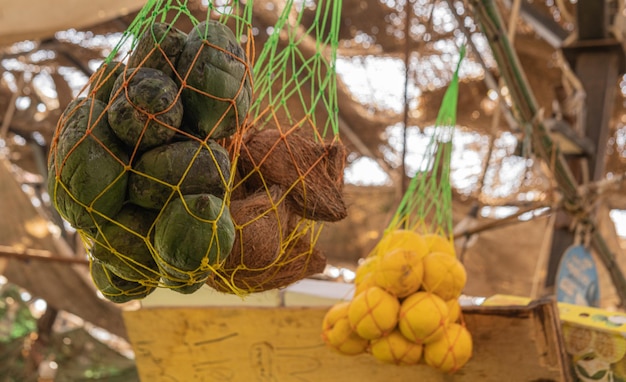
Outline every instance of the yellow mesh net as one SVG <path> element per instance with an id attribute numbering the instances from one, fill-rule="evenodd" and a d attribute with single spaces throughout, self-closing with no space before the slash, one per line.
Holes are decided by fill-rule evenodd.
<path id="1" fill-rule="evenodd" d="M 325 269 L 326 258 L 314 247 L 324 222 L 345 218 L 346 210 L 341 193 L 346 153 L 337 136 L 333 62 L 336 48 L 339 8 L 336 1 L 320 2 L 314 11 L 289 2 L 276 15 L 276 27 L 258 58 L 254 57 L 253 2 L 209 2 L 204 21 L 196 19 L 185 1 L 150 0 L 146 4 L 115 49 L 59 119 L 49 158 L 48 189 L 57 210 L 78 232 L 89 252 L 93 282 L 107 299 L 119 303 L 142 298 L 160 287 L 190 294 L 206 284 L 220 291 L 242 295 L 282 287 Z M 320 24 L 331 24 L 331 34 L 313 35 Z M 300 23 L 305 12 L 313 13 L 313 23 L 307 27 Z M 131 42 L 129 54 L 118 54 L 121 45 Z M 306 36 L 318 41 L 312 49 Z"/>

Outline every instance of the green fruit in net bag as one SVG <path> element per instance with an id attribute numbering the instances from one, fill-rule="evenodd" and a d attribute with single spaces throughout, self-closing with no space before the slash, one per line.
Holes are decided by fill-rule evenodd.
<path id="1" fill-rule="evenodd" d="M 168 77 L 175 78 L 174 69 L 179 56 L 182 51 L 187 35 L 180 30 L 168 24 L 164 23 L 155 22 L 141 35 L 128 60 L 128 67 L 133 68 L 144 67 L 157 69 L 165 73 Z"/>
<path id="2" fill-rule="evenodd" d="M 165 271 L 166 276 L 161 279 L 161 281 L 165 287 L 179 293 L 184 294 L 190 294 L 195 292 L 201 288 L 202 286 L 206 284 L 206 280 L 209 278 L 210 272 L 205 272 L 199 273 L 195 272 L 192 277 L 183 281 L 175 281 L 180 278 L 175 275 L 170 274 L 169 272 Z"/>
<path id="3" fill-rule="evenodd" d="M 155 211 L 149 210 L 127 203 L 116 216 L 114 220 L 103 224 L 95 238 L 95 243 L 91 252 L 93 257 L 103 263 L 115 274 L 127 280 L 138 281 L 152 280 L 156 283 L 160 277 L 159 269 L 154 260 L 148 244 L 148 234 L 157 216 Z"/>
<path id="4" fill-rule="evenodd" d="M 230 160 L 227 151 L 214 141 L 203 143 L 193 140 L 172 143 L 158 147 L 144 153 L 133 167 L 134 169 L 129 178 L 129 200 L 142 207 L 160 210 L 167 202 L 171 198 L 179 197 L 175 190 L 177 184 L 181 195 L 207 193 L 222 197 L 230 178 Z"/>
<path id="5" fill-rule="evenodd" d="M 49 157 L 48 168 L 48 191 L 58 212 L 76 229 L 86 229 L 96 227 L 96 221 L 104 221 L 102 216 L 113 217 L 120 211 L 125 199 L 128 177 L 125 167 L 129 159 L 122 144 L 110 128 L 105 113 L 105 104 L 97 100 L 78 98 L 70 103 L 61 117 L 59 129 Z"/>
<path id="6" fill-rule="evenodd" d="M 103 264 L 95 259 L 90 262 L 90 273 L 93 281 L 97 288 L 103 295 L 107 299 L 116 303 L 121 303 L 144 298 L 154 291 L 157 287 L 140 284 L 142 283 L 126 280 L 116 275 L 112 272 Z"/>
<path id="7" fill-rule="evenodd" d="M 235 235 L 235 228 L 228 207 L 222 199 L 210 194 L 196 194 L 173 200 L 163 209 L 155 225 L 154 245 L 158 255 L 157 262 L 169 275 L 173 276 L 172 281 L 183 283 L 188 280 L 192 283 L 201 281 L 193 278 L 208 272 L 213 267 L 217 266 L 227 258 L 233 246 Z"/>
<path id="8" fill-rule="evenodd" d="M 92 78 L 90 83 L 89 92 L 96 99 L 108 104 L 110 99 L 110 95 L 116 80 L 125 70 L 125 65 L 117 61 L 112 61 L 108 63 L 106 62 L 101 65 Z"/>
<path id="9" fill-rule="evenodd" d="M 189 132 L 203 139 L 207 137 L 218 139 L 232 135 L 245 118 L 251 102 L 251 93 L 250 72 L 245 53 L 231 30 L 226 26 L 216 21 L 211 20 L 199 24 L 190 32 L 176 67 L 178 74 L 185 82 L 182 93 L 182 98 L 185 110 L 185 127 L 189 128 Z"/>
<path id="10" fill-rule="evenodd" d="M 178 88 L 175 82 L 159 70 L 150 68 L 132 68 L 123 73 L 117 78 L 111 91 L 111 97 L 107 115 L 110 126 L 119 138 L 130 147 L 138 146 L 140 151 L 164 144 L 173 138 L 182 121 L 183 115 L 183 107 L 178 96 Z"/>

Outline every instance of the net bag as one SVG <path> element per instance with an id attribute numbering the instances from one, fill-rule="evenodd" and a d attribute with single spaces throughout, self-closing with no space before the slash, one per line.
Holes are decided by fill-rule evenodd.
<path id="1" fill-rule="evenodd" d="M 258 10 L 258 14 L 271 19 L 275 30 L 268 38 L 254 65 L 255 95 L 247 123 L 241 133 L 241 141 L 231 196 L 231 210 L 236 229 L 235 247 L 223 267 L 217 269 L 208 280 L 209 285 L 224 292 L 242 294 L 284 287 L 298 280 L 324 270 L 327 259 L 314 247 L 325 222 L 333 222 L 346 218 L 347 212 L 342 193 L 346 151 L 339 138 L 338 130 L 335 67 L 341 1 L 319 0 L 311 9 L 286 1 L 284 9 L 268 14 L 267 10 Z"/>
<path id="2" fill-rule="evenodd" d="M 326 259 L 314 247 L 323 221 L 345 217 L 341 188 L 345 152 L 339 142 L 332 111 L 318 126 L 316 104 L 333 105 L 331 56 L 316 53 L 309 69 L 286 81 L 262 79 L 255 83 L 269 64 L 274 77 L 281 77 L 295 58 L 278 52 L 279 34 L 303 28 L 289 17 L 304 12 L 289 2 L 276 19 L 276 28 L 255 64 L 252 2 L 210 2 L 205 11 L 192 1 L 149 0 L 119 42 L 76 99 L 69 104 L 58 121 L 48 161 L 48 191 L 59 214 L 77 230 L 89 253 L 93 282 L 107 299 L 119 303 L 143 298 L 160 286 L 182 293 L 192 293 L 207 283 L 219 290 L 240 295 L 284 286 L 324 269 Z M 302 98 L 300 111 L 284 116 L 290 97 L 296 97 L 304 83 L 322 94 Z M 340 207 L 325 202 L 317 182 L 330 185 Z M 326 12 L 315 12 L 315 21 L 330 19 L 339 8 L 322 8 Z M 266 116 L 271 114 L 276 122 L 271 129 Z M 284 161 L 284 174 L 273 166 Z M 323 78 L 317 68 L 326 62 Z M 124 45 L 131 45 L 127 54 L 120 53 Z M 280 136 L 263 136 L 268 132 L 280 132 Z M 334 51 L 331 44 L 316 47 Z M 290 42 L 291 54 L 299 44 Z M 337 41 L 332 33 L 329 41 Z"/>
<path id="3" fill-rule="evenodd" d="M 370 353 L 379 361 L 400 365 L 428 364 L 446 373 L 458 371 L 472 355 L 472 339 L 464 324 L 458 299 L 465 285 L 466 273 L 462 264 L 456 257 L 452 234 L 452 197 L 449 175 L 458 93 L 458 71 L 465 52 L 462 47 L 459 63 L 442 101 L 436 124 L 431 130 L 424 156 L 390 223 L 377 244 L 356 270 L 354 295 L 351 301 L 340 303 L 342 315 L 335 307 L 328 312 L 322 328 L 322 337 L 330 348 L 345 354 L 354 354 L 357 350 Z M 369 340 L 367 347 L 362 347 L 360 339 Z M 345 326 L 342 320 L 346 320 L 350 325 Z"/>

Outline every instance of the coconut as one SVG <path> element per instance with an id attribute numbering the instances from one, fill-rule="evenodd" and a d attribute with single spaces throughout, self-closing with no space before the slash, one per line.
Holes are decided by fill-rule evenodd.
<path id="1" fill-rule="evenodd" d="M 294 215 L 282 201 L 283 191 L 276 184 L 267 191 L 260 191 L 244 199 L 231 202 L 231 215 L 236 224 L 236 236 L 234 246 L 223 267 L 207 281 L 208 285 L 223 292 L 232 293 L 239 291 L 254 293 L 283 287 L 308 276 L 323 271 L 326 263 L 325 257 L 317 250 L 312 247 L 310 236 L 294 230 L 296 223 L 302 218 L 294 219 Z"/>
<path id="2" fill-rule="evenodd" d="M 234 269 L 242 267 L 252 270 L 264 268 L 275 262 L 281 251 L 281 245 L 288 234 L 288 223 L 290 216 L 286 204 L 280 200 L 283 194 L 279 186 L 273 186 L 267 191 L 260 191 L 242 200 L 232 200 L 230 208 L 231 216 L 236 226 L 235 240 L 232 251 L 224 265 L 225 269 Z"/>
<path id="3" fill-rule="evenodd" d="M 347 209 L 342 195 L 343 169 L 345 162 L 345 148 L 337 143 L 332 145 L 320 143 L 295 133 L 283 134 L 275 129 L 263 129 L 246 137 L 243 143 L 238 164 L 242 175 L 246 180 L 246 187 L 250 189 L 263 188 L 265 184 L 277 184 L 288 190 L 287 198 L 295 212 L 301 216 L 310 220 L 335 222 L 347 217 Z"/>

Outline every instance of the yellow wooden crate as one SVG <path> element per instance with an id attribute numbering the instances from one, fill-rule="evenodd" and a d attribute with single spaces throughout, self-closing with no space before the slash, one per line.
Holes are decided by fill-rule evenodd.
<path id="1" fill-rule="evenodd" d="M 179 297 L 179 306 L 160 306 L 157 302 L 136 311 L 126 311 L 124 316 L 130 340 L 134 348 L 140 377 L 143 382 L 199 382 L 204 381 L 259 382 L 408 381 L 567 381 L 571 380 L 563 347 L 556 304 L 549 300 L 532 302 L 523 306 L 463 307 L 464 320 L 474 339 L 474 356 L 464 368 L 452 376 L 443 374 L 425 365 L 411 366 L 397 366 L 380 363 L 368 354 L 349 356 L 337 354 L 326 347 L 321 338 L 321 322 L 330 304 L 325 305 L 316 300 L 313 306 L 272 306 L 267 300 L 285 302 L 284 292 L 250 300 L 226 297 L 226 302 L 204 298 L 205 305 L 180 306 L 185 296 Z M 207 303 L 226 304 L 219 306 L 206 306 Z M 297 301 L 294 295 L 290 301 Z"/>

